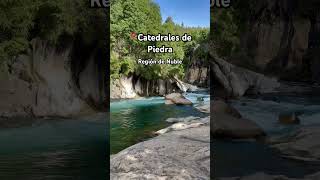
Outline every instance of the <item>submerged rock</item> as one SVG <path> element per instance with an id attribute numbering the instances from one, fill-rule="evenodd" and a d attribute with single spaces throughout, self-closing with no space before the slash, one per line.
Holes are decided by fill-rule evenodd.
<path id="1" fill-rule="evenodd" d="M 285 114 L 280 114 L 279 117 L 279 122 L 283 124 L 298 124 L 300 123 L 300 119 L 298 118 L 297 113 L 289 113 Z"/>
<path id="2" fill-rule="evenodd" d="M 170 123 L 186 122 L 188 122 L 200 119 L 200 117 L 197 117 L 192 116 L 188 117 L 176 118 L 168 118 L 166 121 Z"/>
<path id="3" fill-rule="evenodd" d="M 169 132 L 144 142 L 142 142 L 130 147 L 111 157 L 110 166 L 110 176 L 111 180 L 143 179 L 177 179 L 175 180 L 181 179 L 188 180 L 197 179 L 210 180 L 210 126 L 201 126 L 196 128 L 195 128 Z"/>
<path id="4" fill-rule="evenodd" d="M 162 129 L 156 132 L 155 134 L 159 134 L 157 135 L 168 133 L 168 132 L 182 130 L 187 129 L 200 127 L 201 126 L 205 124 L 200 122 L 199 122 L 196 122 L 192 123 L 176 123 L 169 127 L 168 128 Z"/>
<path id="5" fill-rule="evenodd" d="M 184 97 L 181 93 L 172 93 L 165 96 L 165 98 L 166 102 L 165 100 L 165 104 L 169 104 L 184 105 L 192 105 L 193 103 L 189 100 Z"/>
<path id="6" fill-rule="evenodd" d="M 205 104 L 196 106 L 194 107 L 201 112 L 209 114 L 210 112 L 210 104 Z"/>

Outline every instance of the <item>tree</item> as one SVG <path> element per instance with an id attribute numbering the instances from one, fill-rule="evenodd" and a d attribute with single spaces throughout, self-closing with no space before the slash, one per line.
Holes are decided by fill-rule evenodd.
<path id="1" fill-rule="evenodd" d="M 147 79 L 157 79 L 162 78 L 162 79 L 175 76 L 184 77 L 184 65 L 177 66 L 173 65 L 158 65 L 146 66 L 135 63 L 137 59 L 161 59 L 165 60 L 169 59 L 179 59 L 183 60 L 185 56 L 186 45 L 191 43 L 177 42 L 140 42 L 131 38 L 130 36 L 132 32 L 137 33 L 151 34 L 156 35 L 160 33 L 164 35 L 170 34 L 175 35 L 182 35 L 187 32 L 192 32 L 192 34 L 198 34 L 193 46 L 207 38 L 200 33 L 205 29 L 197 28 L 186 28 L 182 25 L 175 24 L 173 17 L 168 17 L 163 24 L 159 6 L 153 0 L 113 0 L 111 6 L 111 49 L 112 53 L 111 60 L 111 65 L 112 73 L 111 78 L 117 78 L 123 75 L 127 75 L 131 73 L 134 73 Z M 147 53 L 146 49 L 148 45 L 172 47 L 174 52 L 170 54 L 166 53 Z"/>

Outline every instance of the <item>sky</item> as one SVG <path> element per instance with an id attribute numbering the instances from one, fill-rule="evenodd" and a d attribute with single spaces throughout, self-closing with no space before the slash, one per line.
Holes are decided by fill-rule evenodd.
<path id="1" fill-rule="evenodd" d="M 174 22 L 180 24 L 183 22 L 185 26 L 194 27 L 209 27 L 210 25 L 210 0 L 154 0 L 156 3 L 160 5 L 161 13 L 164 22 L 164 20 L 169 16 L 173 17 Z"/>

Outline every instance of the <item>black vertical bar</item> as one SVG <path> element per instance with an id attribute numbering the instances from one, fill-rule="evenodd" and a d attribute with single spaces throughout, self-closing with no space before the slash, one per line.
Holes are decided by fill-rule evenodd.
<path id="1" fill-rule="evenodd" d="M 107 166 L 107 175 L 106 179 L 110 179 L 108 178 L 110 175 L 110 6 L 105 9 L 106 17 L 106 29 L 105 40 L 106 54 L 106 58 L 104 62 L 106 63 L 106 71 L 105 80 L 107 85 L 106 92 L 106 97 L 107 115 L 107 125 L 106 127 L 107 131 L 106 135 L 107 141 L 107 156 L 106 160 Z"/>

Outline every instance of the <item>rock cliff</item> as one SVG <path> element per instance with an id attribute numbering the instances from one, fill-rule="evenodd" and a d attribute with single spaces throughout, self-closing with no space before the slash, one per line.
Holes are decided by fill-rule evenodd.
<path id="1" fill-rule="evenodd" d="M 270 78 L 261 74 L 236 66 L 225 61 L 217 57 L 213 57 L 209 59 L 211 59 L 212 77 L 214 92 L 217 96 L 232 97 L 239 97 L 248 94 L 260 94 L 273 92 L 277 88 L 281 85 L 275 78 Z M 222 95 L 218 93 L 224 93 Z"/>
<path id="2" fill-rule="evenodd" d="M 210 83 L 210 66 L 207 55 L 208 53 L 208 45 L 204 43 L 204 44 L 196 46 L 191 54 L 189 58 L 190 62 L 186 70 L 185 82 L 201 87 L 208 88 Z"/>
<path id="3" fill-rule="evenodd" d="M 27 53 L 19 56 L 9 63 L 7 72 L 2 72 L 0 78 L 1 87 L 0 88 L 0 117 L 28 116 L 35 116 L 39 117 L 50 116 L 60 116 L 65 117 L 76 116 L 82 114 L 86 114 L 95 111 L 107 111 L 106 99 L 107 81 L 105 74 L 107 68 L 107 64 L 101 61 L 103 52 L 101 52 L 95 47 L 80 47 L 81 43 L 77 42 L 70 43 L 63 48 L 58 48 L 51 46 L 48 42 L 34 38 L 31 42 Z"/>
<path id="4" fill-rule="evenodd" d="M 195 91 L 199 89 L 196 86 L 183 82 L 176 78 L 161 79 L 153 80 L 149 80 L 137 75 L 131 75 L 129 76 L 123 76 L 118 79 L 112 80 L 110 85 L 111 89 L 110 94 L 111 99 L 128 99 L 135 98 L 141 96 L 141 97 L 152 96 L 161 96 L 175 92 Z"/>
<path id="5" fill-rule="evenodd" d="M 319 59 L 320 37 L 320 15 L 319 11 L 320 5 L 319 1 L 313 0 L 308 1 L 296 0 L 292 1 L 288 0 L 272 0 L 268 1 L 250 0 L 251 1 L 238 0 L 234 8 L 238 10 L 238 16 L 241 26 L 245 27 L 239 32 L 240 36 L 240 47 L 247 58 L 250 58 L 254 66 L 262 72 L 274 75 L 286 80 L 320 82 L 320 75 L 319 71 L 320 63 Z M 243 65 L 243 62 L 235 60 L 238 65 Z"/>

